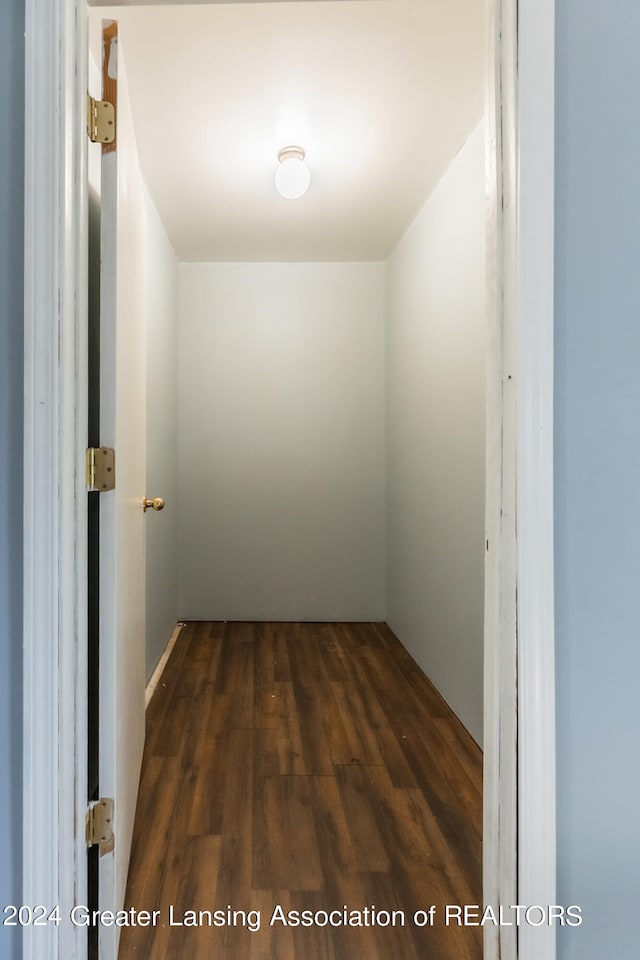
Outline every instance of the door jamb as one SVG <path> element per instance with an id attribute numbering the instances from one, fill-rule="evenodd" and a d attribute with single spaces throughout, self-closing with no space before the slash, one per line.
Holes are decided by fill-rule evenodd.
<path id="1" fill-rule="evenodd" d="M 499 348 L 489 368 L 487 487 L 500 493 L 487 499 L 487 562 L 485 659 L 485 903 L 555 903 L 555 759 L 553 573 L 553 266 L 554 0 L 488 0 L 490 34 L 487 109 L 488 143 L 496 147 L 496 169 L 488 172 L 491 337 Z M 23 928 L 24 960 L 82 960 L 86 953 L 84 930 L 64 921 L 73 905 L 83 903 L 86 886 L 84 815 L 86 804 L 86 498 L 84 476 L 86 437 L 86 378 L 87 214 L 82 184 L 86 176 L 87 151 L 84 119 L 87 69 L 86 0 L 25 0 L 26 32 L 25 147 L 25 346 L 23 903 L 60 904 L 61 924 Z M 485 959 L 555 960 L 554 928 L 523 926 L 512 941 L 487 937 Z M 518 775 L 518 806 L 513 803 Z"/>
<path id="2" fill-rule="evenodd" d="M 555 123 L 555 0 L 520 0 L 518 7 L 518 29 L 528 41 L 518 46 L 516 204 L 517 253 L 516 292 L 518 388 L 516 445 L 517 477 L 518 686 L 518 712 L 523 718 L 518 730 L 518 893 L 520 903 L 550 905 L 556 903 L 556 811 L 554 549 L 553 395 L 554 375 L 554 237 Z M 520 930 L 519 960 L 555 958 L 555 928 L 547 926 L 525 927 Z"/>
<path id="3" fill-rule="evenodd" d="M 486 116 L 487 144 L 489 352 L 488 377 L 485 616 L 485 705 L 483 891 L 485 903 L 553 905 L 556 901 L 556 852 L 553 473 L 555 0 L 489 0 Z M 486 959 L 556 960 L 556 932 L 553 926 L 484 927 Z"/>

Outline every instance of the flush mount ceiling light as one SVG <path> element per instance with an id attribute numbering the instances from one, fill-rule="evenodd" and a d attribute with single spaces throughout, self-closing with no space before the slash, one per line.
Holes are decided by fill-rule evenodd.
<path id="1" fill-rule="evenodd" d="M 275 178 L 276 189 L 281 196 L 287 199 L 299 199 L 307 190 L 310 183 L 310 171 L 304 161 L 305 153 L 301 147 L 295 146 L 288 146 L 278 152 L 279 165 L 276 171 Z"/>

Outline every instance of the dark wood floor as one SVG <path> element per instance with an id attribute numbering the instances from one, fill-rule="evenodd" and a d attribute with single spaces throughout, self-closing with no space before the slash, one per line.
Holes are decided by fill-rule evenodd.
<path id="1" fill-rule="evenodd" d="M 481 904 L 481 752 L 385 624 L 188 623 L 183 630 L 147 712 L 147 735 L 126 906 L 158 912 L 155 926 L 123 928 L 119 960 L 476 960 L 482 957 L 481 927 L 444 926 L 444 904 Z M 269 924 L 277 905 L 284 911 L 359 910 L 351 919 L 370 920 L 363 909 L 375 906 L 381 925 L 388 919 L 381 911 L 399 911 L 395 926 L 323 926 L 322 912 L 309 927 Z M 175 922 L 190 918 L 186 911 L 246 911 L 232 925 L 209 926 L 206 914 L 198 927 L 168 926 L 170 904 Z M 420 928 L 413 921 L 414 913 L 436 904 L 435 925 Z M 260 911 L 260 929 L 251 933 L 249 911 Z"/>

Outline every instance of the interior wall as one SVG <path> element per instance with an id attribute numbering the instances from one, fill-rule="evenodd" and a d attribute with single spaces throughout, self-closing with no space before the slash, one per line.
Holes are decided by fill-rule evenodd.
<path id="1" fill-rule="evenodd" d="M 581 904 L 586 922 L 579 928 L 558 930 L 558 960 L 600 960 L 604 956 L 632 958 L 638 951 L 637 895 L 640 836 L 638 824 L 640 716 L 638 690 L 640 671 L 638 592 L 640 564 L 640 444 L 638 424 L 640 405 L 640 274 L 638 267 L 640 132 L 638 117 L 640 6 L 636 0 L 618 0 L 614 5 L 588 0 L 556 0 L 556 102 L 555 513 L 557 787 L 558 793 L 558 903 Z"/>
<path id="2" fill-rule="evenodd" d="M 178 262 L 152 200 L 145 188 L 146 253 L 147 399 L 147 476 L 146 495 L 151 498 L 162 496 L 166 502 L 163 512 L 147 511 L 145 534 L 146 564 L 146 680 L 150 678 L 164 650 L 178 618 L 177 545 L 177 373 L 178 339 Z"/>
<path id="3" fill-rule="evenodd" d="M 22 873 L 22 643 L 23 475 L 23 349 L 24 327 L 23 243 L 24 193 L 24 3 L 20 0 L 4 0 L 0 7 L 0 122 L 3 134 L 0 138 L 0 318 L 0 462 L 2 466 L 0 485 L 0 685 L 0 821 L 1 827 L 0 884 L 0 905 L 21 903 Z M 0 955 L 7 960 L 18 960 L 21 955 L 20 929 L 0 926 Z"/>
<path id="4" fill-rule="evenodd" d="M 384 316 L 385 265 L 380 263 L 220 263 L 180 265 L 179 433 L 179 613 L 181 619 L 380 620 L 385 616 L 385 421 Z"/>
<path id="5" fill-rule="evenodd" d="M 387 433 L 388 494 L 387 501 L 387 621 L 478 742 L 482 739 L 485 434 L 485 365 L 486 359 L 484 129 L 482 122 L 469 138 L 394 251 L 388 266 L 387 388 L 388 394 Z"/>

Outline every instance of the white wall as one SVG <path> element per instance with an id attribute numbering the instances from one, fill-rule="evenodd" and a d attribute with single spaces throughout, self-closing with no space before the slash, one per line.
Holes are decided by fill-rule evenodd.
<path id="1" fill-rule="evenodd" d="M 387 621 L 475 738 L 482 742 L 485 359 L 485 241 L 483 124 L 479 125 L 452 163 L 444 177 L 398 245 L 388 263 L 388 308 L 387 364 L 388 418 Z"/>
<path id="2" fill-rule="evenodd" d="M 385 615 L 385 523 L 384 263 L 223 263 L 180 265 L 179 450 L 179 614 L 184 619 L 381 620 Z"/>
<path id="3" fill-rule="evenodd" d="M 147 401 L 147 474 L 146 495 L 150 497 L 163 496 L 166 508 L 160 513 L 146 512 L 146 650 L 145 665 L 147 681 L 161 656 L 178 619 L 177 604 L 177 442 L 178 262 L 150 196 L 145 188 L 146 250 Z"/>

